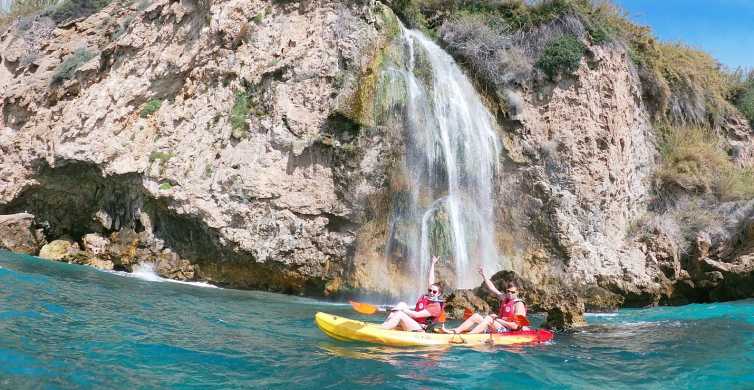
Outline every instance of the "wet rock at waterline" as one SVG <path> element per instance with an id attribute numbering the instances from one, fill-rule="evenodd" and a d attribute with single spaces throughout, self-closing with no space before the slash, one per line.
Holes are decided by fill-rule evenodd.
<path id="1" fill-rule="evenodd" d="M 112 261 L 100 257 L 101 253 L 96 255 L 88 250 L 81 250 L 79 244 L 69 239 L 56 239 L 42 247 L 39 253 L 39 257 L 49 260 L 53 260 L 75 264 L 87 265 L 104 270 L 110 270 L 114 269 L 114 265 Z"/>
<path id="2" fill-rule="evenodd" d="M 620 308 L 624 302 L 624 298 L 620 295 L 598 286 L 594 285 L 592 286 L 588 286 L 578 293 L 579 296 L 583 297 L 584 303 L 584 309 L 588 312 L 612 312 Z"/>
<path id="3" fill-rule="evenodd" d="M 76 242 L 69 239 L 58 239 L 50 242 L 42 247 L 39 253 L 39 257 L 50 260 L 64 260 L 67 258 L 81 253 L 79 246 Z"/>
<path id="4" fill-rule="evenodd" d="M 26 254 L 37 254 L 40 249 L 46 242 L 42 228 L 36 225 L 33 215 L 26 213 L 8 215 L 0 215 L 0 248 L 15 252 Z"/>

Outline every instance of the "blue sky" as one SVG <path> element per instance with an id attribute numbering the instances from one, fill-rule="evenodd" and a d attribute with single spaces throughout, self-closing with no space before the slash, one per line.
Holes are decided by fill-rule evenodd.
<path id="1" fill-rule="evenodd" d="M 683 42 L 691 46 L 708 52 L 723 64 L 731 68 L 739 67 L 754 68 L 754 0 L 613 0 L 629 13 L 630 18 L 640 24 L 650 26 L 657 37 L 664 41 Z"/>

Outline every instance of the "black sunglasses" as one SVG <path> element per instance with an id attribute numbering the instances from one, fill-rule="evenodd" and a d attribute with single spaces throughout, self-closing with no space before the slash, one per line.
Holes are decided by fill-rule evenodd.
<path id="1" fill-rule="evenodd" d="M 439 290 L 429 289 L 428 288 L 428 292 L 432 294 L 439 294 L 440 291 Z"/>

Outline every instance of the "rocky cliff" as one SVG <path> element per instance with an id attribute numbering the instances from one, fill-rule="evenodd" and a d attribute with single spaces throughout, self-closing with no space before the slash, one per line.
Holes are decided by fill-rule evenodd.
<path id="1" fill-rule="evenodd" d="M 359 133 L 352 123 L 335 112 L 339 105 L 351 104 L 359 78 L 367 70 L 395 18 L 386 6 L 372 2 L 273 3 L 248 1 L 207 3 L 158 1 L 127 5 L 118 1 L 89 17 L 57 25 L 46 17 L 35 17 L 10 27 L 2 36 L 0 163 L 0 214 L 26 211 L 34 215 L 50 241 L 61 238 L 79 241 L 88 234 L 98 235 L 98 241 L 107 243 L 104 256 L 126 270 L 135 261 L 161 261 L 167 273 L 185 258 L 196 268 L 196 277 L 228 286 L 323 294 L 329 281 L 338 280 L 348 268 L 355 227 L 363 217 L 359 200 L 380 189 L 384 169 L 378 157 L 387 144 L 383 138 Z M 351 147 L 357 136 L 364 153 Z"/>
<path id="2" fill-rule="evenodd" d="M 226 286 L 318 295 L 358 291 L 387 293 L 398 291 L 415 279 L 399 258 L 386 254 L 391 211 L 405 182 L 399 171 L 405 132 L 398 117 L 385 121 L 385 96 L 395 92 L 382 88 L 377 77 L 391 51 L 400 46 L 396 4 L 367 1 L 290 2 L 245 0 L 203 2 L 158 0 L 136 4 L 115 2 L 89 17 L 58 23 L 42 15 L 16 22 L 0 35 L 0 215 L 0 244 L 13 250 L 36 254 L 46 241 L 57 244 L 46 255 L 60 260 L 128 270 L 138 262 L 154 262 L 162 276 L 204 280 Z M 510 271 L 497 277 L 525 284 L 533 307 L 563 314 L 564 322 L 577 322 L 582 309 L 607 310 L 617 307 L 751 297 L 753 205 L 745 199 L 724 200 L 658 185 L 661 135 L 655 119 L 658 109 L 643 72 L 625 45 L 596 43 L 584 23 L 565 18 L 529 31 L 529 36 L 511 36 L 498 57 L 500 79 L 489 80 L 468 59 L 474 52 L 456 43 L 463 30 L 437 20 L 437 40 L 468 67 L 497 122 L 503 146 L 495 188 L 496 248 Z M 551 79 L 534 70 L 532 60 L 544 51 L 543 31 L 574 35 L 585 45 L 585 54 L 571 72 Z M 735 165 L 749 167 L 754 146 L 750 127 L 732 110 L 716 126 Z M 704 223 L 683 217 L 700 209 L 712 216 Z"/>

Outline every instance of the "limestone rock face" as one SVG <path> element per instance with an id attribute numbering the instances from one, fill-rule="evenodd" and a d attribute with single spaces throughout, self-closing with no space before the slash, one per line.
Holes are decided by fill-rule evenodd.
<path id="1" fill-rule="evenodd" d="M 33 215 L 26 213 L 20 213 L 9 215 L 0 215 L 0 248 L 6 249 L 15 252 L 33 255 L 37 254 L 39 250 L 46 242 L 42 230 L 36 226 Z"/>
<path id="2" fill-rule="evenodd" d="M 626 237 L 626 232 L 636 217 L 644 212 L 651 198 L 653 172 L 656 165 L 656 139 L 646 110 L 642 104 L 639 78 L 623 51 L 614 48 L 592 47 L 589 62 L 585 59 L 575 75 L 531 92 L 525 90 L 519 93 L 515 113 L 510 114 L 504 139 L 507 150 L 508 166 L 499 188 L 501 231 L 501 242 L 506 243 L 503 249 L 512 262 L 514 271 L 538 285 L 554 278 L 571 285 L 589 286 L 625 280 L 630 287 L 639 285 L 654 289 L 653 271 L 648 269 L 645 253 Z"/>
<path id="3" fill-rule="evenodd" d="M 616 310 L 622 306 L 625 300 L 623 296 L 619 295 L 599 286 L 590 286 L 578 295 L 584 297 L 584 309 L 588 312 L 611 312 Z"/>
<path id="4" fill-rule="evenodd" d="M 137 261 L 154 260 L 160 275 L 182 279 L 205 279 L 225 286 L 323 294 L 326 282 L 343 278 L 349 264 L 348 252 L 355 239 L 355 228 L 362 220 L 364 199 L 381 188 L 384 140 L 379 134 L 360 134 L 347 115 L 359 82 L 397 20 L 390 9 L 376 1 L 273 2 L 257 0 L 205 2 L 157 0 L 146 8 L 115 2 L 90 17 L 59 27 L 45 17 L 36 17 L 30 30 L 10 28 L 0 39 L 0 214 L 27 210 L 39 213 L 39 220 L 49 224 L 50 239 L 66 236 L 82 241 L 87 259 L 110 262 L 117 268 L 128 269 Z M 66 249 L 58 241 L 43 253 L 58 259 Z"/>
<path id="5" fill-rule="evenodd" d="M 110 240 L 97 233 L 91 233 L 83 236 L 82 238 L 83 250 L 95 256 L 100 256 L 106 254 L 111 243 Z"/>

